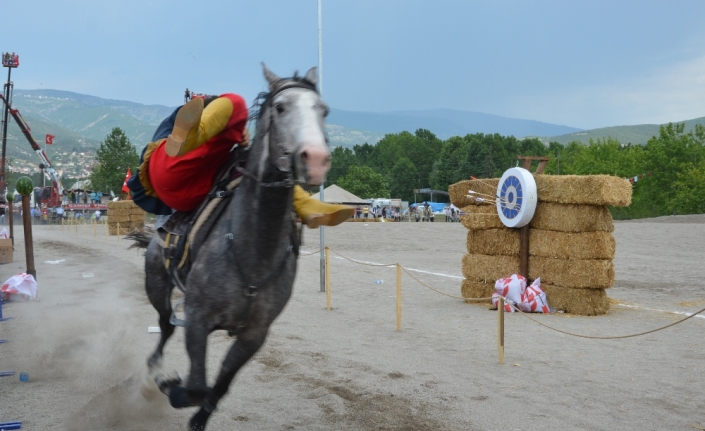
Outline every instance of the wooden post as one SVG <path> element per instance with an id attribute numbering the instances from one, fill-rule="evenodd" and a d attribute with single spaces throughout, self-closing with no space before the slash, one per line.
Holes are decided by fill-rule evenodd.
<path id="1" fill-rule="evenodd" d="M 34 265 L 32 230 L 31 224 L 32 220 L 30 209 L 30 195 L 22 195 L 22 203 L 24 235 L 25 239 L 26 262 L 27 268 L 26 273 L 32 275 L 36 279 L 36 271 Z"/>
<path id="2" fill-rule="evenodd" d="M 14 246 L 14 214 L 14 200 L 10 202 L 7 202 L 9 210 L 9 232 L 12 244 Z"/>
<path id="3" fill-rule="evenodd" d="M 504 298 L 500 297 L 497 304 L 498 310 L 498 350 L 499 364 L 504 364 Z"/>
<path id="4" fill-rule="evenodd" d="M 77 236 L 78 234 L 78 219 L 75 219 L 75 232 Z"/>
<path id="5" fill-rule="evenodd" d="M 522 276 L 524 276 L 528 281 L 529 277 L 529 224 L 520 228 L 520 265 L 519 271 Z"/>
<path id="6" fill-rule="evenodd" d="M 402 295 L 401 272 L 401 266 L 397 262 L 396 267 L 396 312 L 397 328 L 397 332 L 401 331 Z"/>
<path id="7" fill-rule="evenodd" d="M 325 252 L 325 282 L 326 296 L 327 310 L 330 311 L 331 309 L 331 296 L 330 273 L 329 251 L 329 247 L 327 245 L 324 250 Z"/>
<path id="8" fill-rule="evenodd" d="M 64 221 L 62 216 L 61 221 L 61 230 L 63 234 L 64 228 Z"/>
<path id="9" fill-rule="evenodd" d="M 116 227 L 117 231 L 116 230 L 117 236 L 117 242 L 119 245 L 120 241 L 120 223 L 117 223 Z"/>
<path id="10" fill-rule="evenodd" d="M 94 239 L 98 238 L 97 237 L 97 221 L 94 221 L 93 224 L 94 235 Z"/>

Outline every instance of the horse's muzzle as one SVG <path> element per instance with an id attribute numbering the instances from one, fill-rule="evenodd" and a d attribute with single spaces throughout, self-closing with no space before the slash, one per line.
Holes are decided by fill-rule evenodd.
<path id="1" fill-rule="evenodd" d="M 316 146 L 310 145 L 302 148 L 296 155 L 295 160 L 297 181 L 303 188 L 312 188 L 320 185 L 324 183 L 326 175 L 330 168 L 331 164 L 331 154 L 327 146 Z"/>

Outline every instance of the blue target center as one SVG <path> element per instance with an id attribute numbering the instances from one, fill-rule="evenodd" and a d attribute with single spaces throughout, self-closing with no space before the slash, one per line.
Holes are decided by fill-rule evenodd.
<path id="1" fill-rule="evenodd" d="M 509 202 L 513 202 L 514 200 L 514 195 L 511 191 L 508 195 L 507 200 Z"/>

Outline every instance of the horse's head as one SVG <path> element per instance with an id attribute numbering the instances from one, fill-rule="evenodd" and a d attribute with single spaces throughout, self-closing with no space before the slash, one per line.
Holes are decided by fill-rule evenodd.
<path id="1" fill-rule="evenodd" d="M 315 68 L 311 68 L 303 78 L 296 77 L 289 79 L 280 78 L 274 74 L 263 64 L 264 75 L 268 82 L 270 94 L 266 108 L 269 119 L 269 157 L 280 171 L 290 173 L 296 182 L 304 187 L 313 188 L 322 184 L 330 167 L 331 154 L 324 134 L 324 119 L 329 111 L 316 89 L 317 77 Z"/>

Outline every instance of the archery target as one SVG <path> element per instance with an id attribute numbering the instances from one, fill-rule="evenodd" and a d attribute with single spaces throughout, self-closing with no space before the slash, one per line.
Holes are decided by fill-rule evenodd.
<path id="1" fill-rule="evenodd" d="M 496 204 L 498 214 L 503 224 L 508 227 L 513 228 L 517 228 L 522 227 L 528 224 L 534 215 L 537 203 L 537 188 L 533 175 L 527 170 L 519 167 L 508 169 L 502 176 L 498 184 Z"/>

